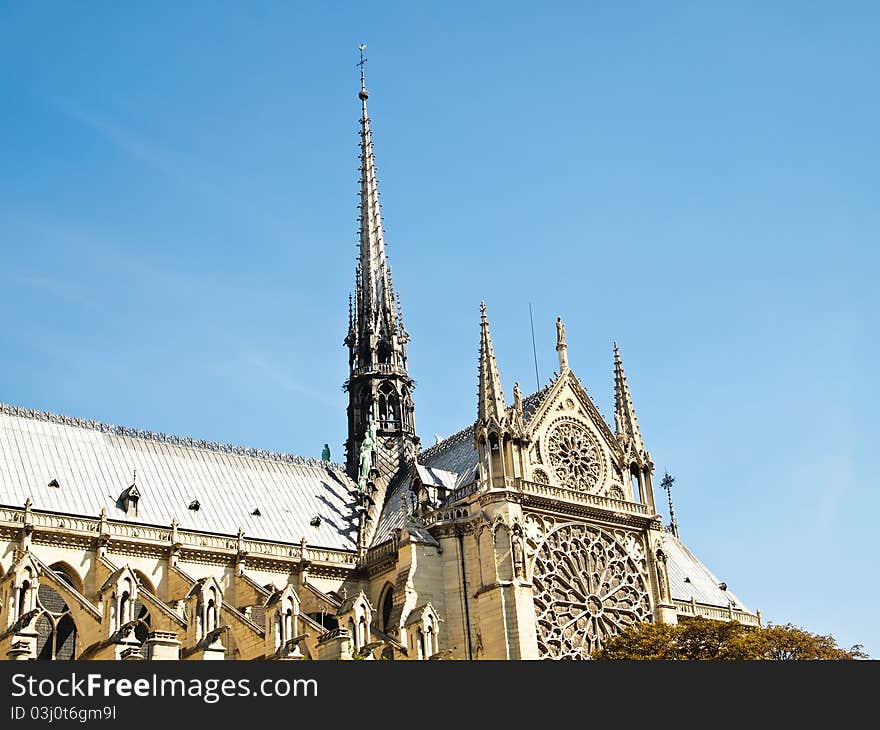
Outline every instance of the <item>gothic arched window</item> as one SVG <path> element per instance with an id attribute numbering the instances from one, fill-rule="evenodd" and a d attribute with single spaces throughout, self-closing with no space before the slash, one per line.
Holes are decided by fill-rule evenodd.
<path id="1" fill-rule="evenodd" d="M 37 634 L 36 653 L 38 660 L 65 660 L 74 658 L 76 646 L 76 627 L 67 605 L 59 593 L 53 588 L 47 585 L 41 585 L 38 590 L 37 597 L 37 607 L 42 611 L 36 623 Z"/>
<path id="2" fill-rule="evenodd" d="M 394 593 L 392 585 L 389 582 L 384 589 L 380 600 L 381 622 L 381 630 L 387 633 L 391 627 L 389 626 L 391 618 L 391 614 L 393 606 L 393 593 Z"/>
<path id="3" fill-rule="evenodd" d="M 633 464 L 630 471 L 633 499 L 634 502 L 642 502 L 641 493 L 641 483 L 639 470 L 635 464 Z"/>
<path id="4" fill-rule="evenodd" d="M 383 339 L 379 342 L 377 350 L 377 356 L 379 364 L 390 364 L 391 360 L 391 348 L 387 341 Z"/>
<path id="5" fill-rule="evenodd" d="M 138 641 L 143 644 L 148 637 L 151 626 L 151 617 L 147 608 L 143 605 L 139 599 L 135 599 L 132 606 L 132 613 L 133 619 L 138 621 L 135 630 L 135 636 Z"/>
<path id="6" fill-rule="evenodd" d="M 393 385 L 389 382 L 385 381 L 379 387 L 378 394 L 379 416 L 380 426 L 384 428 L 393 428 L 397 426 L 399 407 L 399 401 Z"/>
<path id="7" fill-rule="evenodd" d="M 19 590 L 18 601 L 18 610 L 17 614 L 19 618 L 25 613 L 27 612 L 27 604 L 28 592 L 30 589 L 31 585 L 29 580 L 23 581 Z"/>

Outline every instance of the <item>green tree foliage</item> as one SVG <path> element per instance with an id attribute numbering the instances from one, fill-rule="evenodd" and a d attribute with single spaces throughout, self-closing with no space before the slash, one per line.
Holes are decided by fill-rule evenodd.
<path id="1" fill-rule="evenodd" d="M 657 623 L 639 623 L 608 641 L 604 648 L 594 653 L 593 658 L 602 660 L 623 659 L 646 660 L 847 660 L 867 658 L 860 644 L 848 650 L 839 647 L 832 636 L 813 634 L 790 624 L 761 627 L 747 627 L 737 622 L 722 622 L 699 618 L 681 620 L 677 625 Z"/>

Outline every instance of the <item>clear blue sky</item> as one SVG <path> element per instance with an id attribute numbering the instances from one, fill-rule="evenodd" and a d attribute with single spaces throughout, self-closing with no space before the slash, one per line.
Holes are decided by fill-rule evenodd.
<path id="1" fill-rule="evenodd" d="M 878 507 L 877 424 L 880 106 L 877 88 L 879 7 L 873 2 L 601 3 L 399 3 L 364 3 L 85 3 L 0 3 L 0 401 L 120 424 L 310 455 L 328 441 L 339 459 L 345 430 L 346 300 L 353 282 L 357 239 L 357 43 L 367 42 L 370 105 L 391 258 L 410 333 L 418 428 L 426 444 L 474 419 L 480 299 L 487 302 L 504 385 L 535 389 L 527 305 L 533 303 L 541 380 L 556 368 L 554 319 L 566 318 L 571 364 L 607 418 L 613 401 L 611 341 L 619 340 L 643 432 L 658 470 L 675 474 L 676 508 L 685 542 L 750 606 L 775 623 L 792 622 L 880 654 L 876 544 Z"/>

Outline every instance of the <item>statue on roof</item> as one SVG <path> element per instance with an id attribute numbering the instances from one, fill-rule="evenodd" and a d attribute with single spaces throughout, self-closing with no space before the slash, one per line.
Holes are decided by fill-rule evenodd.
<path id="1" fill-rule="evenodd" d="M 566 344 L 565 337 L 565 326 L 562 321 L 561 317 L 558 317 L 556 322 L 557 334 L 557 345 Z"/>
<path id="2" fill-rule="evenodd" d="M 375 422 L 371 419 L 366 433 L 361 445 L 359 455 L 359 466 L 358 489 L 361 493 L 365 492 L 367 482 L 372 465 L 372 455 L 376 442 L 376 429 Z"/>
<path id="3" fill-rule="evenodd" d="M 321 457 L 322 461 L 326 462 L 330 462 L 331 458 L 331 454 L 329 444 L 325 443 L 322 452 Z"/>

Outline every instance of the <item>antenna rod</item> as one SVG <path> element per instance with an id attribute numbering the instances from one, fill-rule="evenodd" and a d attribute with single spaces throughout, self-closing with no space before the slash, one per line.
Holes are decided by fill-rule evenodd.
<path id="1" fill-rule="evenodd" d="M 533 318 L 531 301 L 529 303 L 529 308 L 531 331 L 535 369 L 537 390 L 540 390 L 540 380 L 538 370 L 538 364 L 536 350 Z"/>

